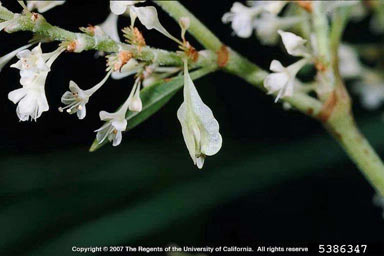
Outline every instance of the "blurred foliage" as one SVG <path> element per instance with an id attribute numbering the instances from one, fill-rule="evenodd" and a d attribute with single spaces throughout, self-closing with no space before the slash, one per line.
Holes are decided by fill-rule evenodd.
<path id="1" fill-rule="evenodd" d="M 186 152 L 178 149 L 183 147 L 182 142 L 164 141 L 130 141 L 122 146 L 122 150 L 116 151 L 110 147 L 91 154 L 82 148 L 78 150 L 47 153 L 37 155 L 4 156 L 0 164 L 0 193 L 3 200 L 0 209 L 0 224 L 3 236 L 0 241 L 0 255 L 70 255 L 70 249 L 73 245 L 84 246 L 131 244 L 151 236 L 184 219 L 196 216 L 223 203 L 237 198 L 244 194 L 265 189 L 311 173 L 346 159 L 343 152 L 324 134 L 298 143 L 271 147 L 267 145 L 240 145 L 227 140 L 222 153 L 213 160 L 209 159 L 205 170 L 201 172 L 195 170 Z M 382 124 L 375 119 L 368 122 L 363 128 L 369 137 L 374 137 L 376 146 L 383 146 L 384 136 L 379 129 Z M 313 153 L 321 150 L 321 156 Z"/>

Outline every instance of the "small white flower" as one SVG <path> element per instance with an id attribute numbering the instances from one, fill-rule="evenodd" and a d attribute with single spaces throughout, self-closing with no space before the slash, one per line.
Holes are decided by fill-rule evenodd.
<path id="1" fill-rule="evenodd" d="M 251 7 L 246 6 L 236 1 L 231 8 L 230 12 L 224 14 L 221 20 L 225 23 L 232 23 L 232 28 L 238 37 L 247 38 L 251 36 L 255 27 L 255 21 L 260 14 L 268 14 L 274 16 L 278 14 L 287 3 L 284 1 L 249 1 Z M 259 31 L 263 28 L 259 26 Z M 263 24 L 268 24 L 267 22 Z M 273 34 L 271 32 L 269 35 Z M 266 30 L 263 31 L 266 32 Z"/>
<path id="2" fill-rule="evenodd" d="M 182 127 L 182 131 L 185 142 L 190 155 L 195 165 L 200 169 L 203 167 L 205 157 L 214 155 L 221 149 L 222 143 L 222 138 L 219 132 L 219 125 L 216 119 L 215 119 L 211 110 L 201 99 L 197 91 L 189 74 L 188 69 L 187 61 L 184 61 L 184 101 L 178 110 L 177 115 Z"/>
<path id="3" fill-rule="evenodd" d="M 238 36 L 242 38 L 247 38 L 251 36 L 253 32 L 253 26 L 255 18 L 261 13 L 262 9 L 258 8 L 244 6 L 244 5 L 236 1 L 231 8 L 230 12 L 224 14 L 222 18 L 223 23 L 232 23 L 232 28 L 236 34 Z"/>
<path id="4" fill-rule="evenodd" d="M 339 70 L 342 77 L 347 78 L 355 78 L 361 75 L 363 69 L 361 65 L 357 54 L 355 50 L 351 47 L 345 44 L 341 44 L 339 48 Z"/>
<path id="5" fill-rule="evenodd" d="M 37 9 L 38 12 L 43 13 L 57 6 L 62 5 L 66 2 L 64 1 L 28 1 L 27 9 L 31 11 Z"/>
<path id="6" fill-rule="evenodd" d="M 20 73 L 21 77 L 20 82 L 23 87 L 13 91 L 8 94 L 8 98 L 15 104 L 18 104 L 16 111 L 20 121 L 35 120 L 40 117 L 42 113 L 49 110 L 44 88 L 46 79 L 50 70 L 51 66 L 58 56 L 63 52 L 63 48 L 59 47 L 58 49 L 51 53 L 44 55 L 41 51 L 40 44 L 30 52 L 26 50 L 19 55 L 20 61 L 12 66 L 20 69 Z M 41 59 L 44 59 L 45 56 L 47 61 L 41 64 Z"/>
<path id="7" fill-rule="evenodd" d="M 118 26 L 117 21 L 118 23 L 118 17 L 116 14 L 112 13 L 110 13 L 107 18 L 102 24 L 98 25 L 98 27 L 102 29 L 104 33 L 110 37 L 112 39 L 117 42 L 120 42 L 120 38 L 118 32 Z"/>
<path id="8" fill-rule="evenodd" d="M 8 99 L 12 101 L 14 104 L 18 104 L 16 111 L 17 115 L 21 121 L 36 120 L 40 117 L 42 113 L 49 110 L 49 106 L 46 98 L 44 89 L 45 83 L 48 74 L 47 70 L 38 74 L 30 81 L 26 83 L 22 83 L 23 88 L 18 89 L 13 91 L 8 94 Z"/>
<path id="9" fill-rule="evenodd" d="M 83 51 L 84 51 L 87 46 L 87 42 L 84 35 L 77 34 L 76 39 L 74 41 L 75 45 L 74 52 L 79 53 Z"/>
<path id="10" fill-rule="evenodd" d="M 288 2 L 286 1 L 248 1 L 248 2 L 251 6 L 256 7 L 262 9 L 262 10 L 270 13 L 276 15 L 281 11 Z"/>
<path id="11" fill-rule="evenodd" d="M 179 23 L 182 29 L 184 30 L 188 30 L 190 26 L 190 21 L 189 17 L 182 17 L 179 19 Z"/>
<path id="12" fill-rule="evenodd" d="M 0 58 L 0 72 L 8 62 L 16 56 L 20 51 L 24 50 L 32 45 L 33 44 L 30 44 L 23 46 L 5 55 L 1 57 Z"/>
<path id="13" fill-rule="evenodd" d="M 277 93 L 276 102 L 281 98 L 285 97 L 289 97 L 293 95 L 296 76 L 303 66 L 307 63 L 307 59 L 303 59 L 285 68 L 279 61 L 275 60 L 271 61 L 270 70 L 276 73 L 269 74 L 264 81 L 264 87 L 268 90 L 268 94 L 273 94 Z"/>
<path id="14" fill-rule="evenodd" d="M 125 118 L 125 114 L 127 110 L 124 106 L 121 109 L 114 113 L 109 113 L 105 111 L 101 111 L 99 115 L 101 120 L 106 122 L 102 127 L 94 132 L 97 132 L 96 138 L 99 144 L 103 143 L 107 139 L 113 142 L 113 146 L 117 146 L 121 143 L 122 139 L 122 132 L 126 130 L 127 125 L 127 121 Z"/>
<path id="15" fill-rule="evenodd" d="M 361 80 L 353 84 L 353 92 L 360 94 L 361 103 L 363 107 L 369 110 L 373 110 L 379 108 L 384 102 L 384 83 L 382 77 L 378 74 L 369 70 L 364 70 Z"/>
<path id="16" fill-rule="evenodd" d="M 82 90 L 75 82 L 71 81 L 69 87 L 70 91 L 65 92 L 61 98 L 61 102 L 66 105 L 64 108 L 58 108 L 61 112 L 65 110 L 71 114 L 77 113 L 77 115 L 80 120 L 85 118 L 86 114 L 86 105 L 89 101 L 89 98 L 98 90 L 103 86 L 111 74 L 112 71 L 109 71 L 102 81 L 97 84 L 93 87 L 87 90 Z"/>
<path id="17" fill-rule="evenodd" d="M 308 48 L 304 45 L 307 41 L 301 37 L 294 34 L 294 33 L 282 31 L 282 30 L 277 31 L 280 35 L 282 39 L 284 45 L 288 53 L 289 54 L 293 56 L 299 56 L 306 57 L 310 56 Z"/>
<path id="18" fill-rule="evenodd" d="M 35 75 L 41 72 L 49 72 L 50 68 L 46 62 L 48 55 L 43 55 L 41 48 L 41 44 L 32 49 L 32 51 L 28 50 L 19 51 L 16 56 L 19 58 L 19 61 L 10 66 L 20 70 L 20 75 L 23 82 L 21 83 L 27 83 L 27 80 L 33 80 L 35 77 Z"/>
<path id="19" fill-rule="evenodd" d="M 121 143 L 122 137 L 122 132 L 126 130 L 127 125 L 126 114 L 128 110 L 133 111 L 140 112 L 142 109 L 142 103 L 139 94 L 140 93 L 141 79 L 139 76 L 135 81 L 135 83 L 128 98 L 116 113 L 109 113 L 105 111 L 100 111 L 100 119 L 107 122 L 100 128 L 94 132 L 97 132 L 96 138 L 99 144 L 103 143 L 107 139 L 113 142 L 113 146 L 117 146 Z"/>
<path id="20" fill-rule="evenodd" d="M 140 96 L 141 83 L 141 79 L 139 78 L 137 78 L 131 91 L 128 102 L 128 107 L 130 111 L 135 112 L 141 112 L 142 110 L 142 102 Z"/>
<path id="21" fill-rule="evenodd" d="M 131 58 L 121 69 L 120 71 L 116 71 L 112 73 L 111 77 L 115 80 L 119 80 L 123 78 L 127 77 L 136 73 L 142 68 L 142 64 L 141 66 L 134 58 Z"/>
<path id="22" fill-rule="evenodd" d="M 304 20 L 300 17 L 283 17 L 283 18 L 273 15 L 269 13 L 263 13 L 260 18 L 255 20 L 254 24 L 256 31 L 257 36 L 262 44 L 269 45 L 273 45 L 277 43 L 279 35 L 278 31 L 282 29 L 287 29 L 297 23 Z"/>
<path id="23" fill-rule="evenodd" d="M 145 2 L 143 1 L 127 1 L 111 0 L 110 3 L 110 8 L 112 12 L 113 13 L 117 15 L 121 15 L 125 13 L 127 10 L 129 8 L 135 4 L 141 2 Z"/>
<path id="24" fill-rule="evenodd" d="M 158 18 L 158 14 L 156 8 L 152 6 L 141 7 L 137 7 L 131 6 L 131 10 L 137 17 L 144 26 L 149 30 L 154 29 L 161 33 L 167 37 L 179 43 L 181 43 L 178 39 L 171 35 L 161 24 Z"/>

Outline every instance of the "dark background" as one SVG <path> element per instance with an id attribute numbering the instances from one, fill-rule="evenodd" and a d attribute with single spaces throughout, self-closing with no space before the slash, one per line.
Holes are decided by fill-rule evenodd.
<path id="1" fill-rule="evenodd" d="M 195 169 L 184 144 L 176 112 L 182 101 L 182 94 L 178 93 L 165 107 L 143 124 L 124 135 L 122 145 L 114 149 L 109 145 L 94 153 L 87 152 L 95 136 L 93 131 L 102 125 L 97 116 L 100 110 L 114 111 L 128 95 L 133 82 L 131 78 L 118 81 L 110 80 L 91 100 L 87 107 L 87 119 L 80 121 L 75 117 L 57 111 L 61 96 L 67 89 L 70 80 L 74 80 L 81 88 L 89 88 L 104 78 L 104 58 L 94 59 L 94 51 L 78 54 L 64 54 L 54 64 L 46 84 L 46 92 L 50 108 L 37 122 L 19 122 L 15 112 L 16 106 L 7 99 L 7 93 L 20 87 L 17 69 L 5 68 L 0 75 L 0 135 L 0 255 L 72 255 L 71 246 L 137 245 L 165 246 L 171 243 L 181 245 L 293 245 L 326 243 L 339 244 L 371 243 L 375 247 L 383 242 L 384 221 L 380 209 L 372 205 L 373 190 L 357 169 L 318 123 L 294 111 L 285 111 L 268 96 L 236 77 L 220 72 L 205 77 L 195 82 L 205 103 L 211 107 L 220 125 L 224 141 L 222 150 L 215 156 L 208 158 L 202 171 Z M 267 70 L 272 59 L 279 59 L 285 64 L 292 63 L 279 47 L 262 47 L 255 37 L 243 40 L 233 36 L 230 26 L 222 24 L 221 17 L 232 5 L 232 1 L 221 1 L 210 6 L 208 1 L 183 1 L 183 3 L 227 44 Z M 82 26 L 101 24 L 109 13 L 109 1 L 68 1 L 65 5 L 55 8 L 44 14 L 51 23 L 73 31 Z M 369 113 L 360 108 L 356 99 L 355 110 L 359 124 L 382 155 L 384 140 L 381 110 Z M 351 43 L 381 42 L 381 37 L 370 35 L 366 30 L 368 19 L 359 24 L 349 24 L 345 39 Z M 0 34 L 0 54 L 4 55 L 22 45 L 31 37 L 30 33 Z M 142 30 L 149 45 L 176 51 L 176 46 L 157 32 Z M 160 12 L 160 21 L 174 36 L 179 34 L 178 26 L 167 14 Z M 20 7 L 15 2 L 1 1 L 11 11 L 19 11 Z M 118 22 L 121 27 L 129 25 L 129 18 L 121 17 Z M 42 45 L 44 51 L 54 50 L 57 44 Z M 189 35 L 192 44 L 202 49 Z"/>

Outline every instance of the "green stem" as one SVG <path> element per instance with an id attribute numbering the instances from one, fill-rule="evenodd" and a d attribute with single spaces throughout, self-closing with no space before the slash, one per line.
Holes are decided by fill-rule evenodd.
<path id="1" fill-rule="evenodd" d="M 223 45 L 221 41 L 201 22 L 181 4 L 177 1 L 153 1 L 177 21 L 183 17 L 188 17 L 190 20 L 190 26 L 188 32 L 192 34 L 202 45 L 204 47 L 213 51 L 219 51 L 222 45 Z"/>
<path id="2" fill-rule="evenodd" d="M 328 22 L 327 15 L 325 11 L 325 3 L 321 1 L 314 1 L 313 4 L 314 5 L 313 12 L 313 28 L 316 38 L 316 42 L 318 53 L 318 57 L 325 67 L 329 66 L 330 62 L 329 43 L 329 27 Z"/>
<path id="3" fill-rule="evenodd" d="M 351 114 L 341 116 L 341 117 L 335 120 L 332 120 L 327 124 L 325 126 L 333 136 L 337 140 L 348 155 L 359 168 L 366 178 L 380 195 L 384 196 L 384 167 L 382 161 L 370 144 L 359 130 Z"/>
<path id="4" fill-rule="evenodd" d="M 5 20 L 9 20 L 15 18 L 15 24 L 10 30 L 6 31 L 11 33 L 19 31 L 30 31 L 37 35 L 42 39 L 46 39 L 54 41 L 72 41 L 79 37 L 83 38 L 86 43 L 85 50 L 96 50 L 108 52 L 117 52 L 121 49 L 129 50 L 133 53 L 134 57 L 140 60 L 148 62 L 155 62 L 161 65 L 172 66 L 182 66 L 183 64 L 182 56 L 177 53 L 149 47 L 142 47 L 140 51 L 134 46 L 128 44 L 116 42 L 108 37 L 96 40 L 96 38 L 82 33 L 75 33 L 52 25 L 45 20 L 43 16 L 40 15 L 35 21 L 31 18 L 31 14 L 21 15 L 17 17 L 11 12 L 4 7 L 0 6 L 0 19 Z M 196 63 L 192 63 L 192 67 L 207 66 L 211 66 L 216 63 L 216 54 L 212 52 L 208 52 L 201 56 Z"/>

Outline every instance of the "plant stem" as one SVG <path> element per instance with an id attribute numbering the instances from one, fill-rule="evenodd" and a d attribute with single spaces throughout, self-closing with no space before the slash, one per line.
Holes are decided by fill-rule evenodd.
<path id="1" fill-rule="evenodd" d="M 192 34 L 202 45 L 204 47 L 213 51 L 219 51 L 223 43 L 199 20 L 181 4 L 177 1 L 154 1 L 157 5 L 164 9 L 169 15 L 177 21 L 183 17 L 188 17 L 190 20 L 190 26 L 188 32 Z"/>
<path id="2" fill-rule="evenodd" d="M 325 126 L 333 136 L 340 144 L 347 154 L 358 167 L 366 178 L 379 194 L 384 195 L 384 167 L 382 161 L 370 144 L 358 129 L 352 115 L 343 115 L 342 117 L 331 121 L 327 124 Z"/>
<path id="3" fill-rule="evenodd" d="M 101 39 L 96 39 L 95 37 L 87 35 L 83 33 L 76 33 L 54 26 L 47 22 L 43 16 L 39 15 L 35 21 L 31 18 L 31 14 L 21 15 L 17 17 L 11 12 L 4 7 L 0 5 L 0 19 L 5 20 L 9 20 L 15 18 L 15 25 L 9 30 L 6 31 L 12 33 L 19 31 L 30 31 L 37 35 L 43 39 L 47 39 L 53 41 L 72 41 L 79 37 L 83 38 L 85 40 L 86 44 L 85 50 L 96 50 L 108 52 L 118 52 L 122 49 L 132 51 L 134 58 L 144 61 L 157 63 L 161 65 L 172 66 L 182 66 L 183 64 L 182 56 L 177 53 L 149 47 L 142 47 L 140 51 L 134 46 L 128 44 L 117 42 L 108 37 L 105 37 Z M 213 52 L 208 52 L 201 56 L 196 63 L 192 63 L 191 67 L 208 66 L 216 65 L 216 54 Z"/>

